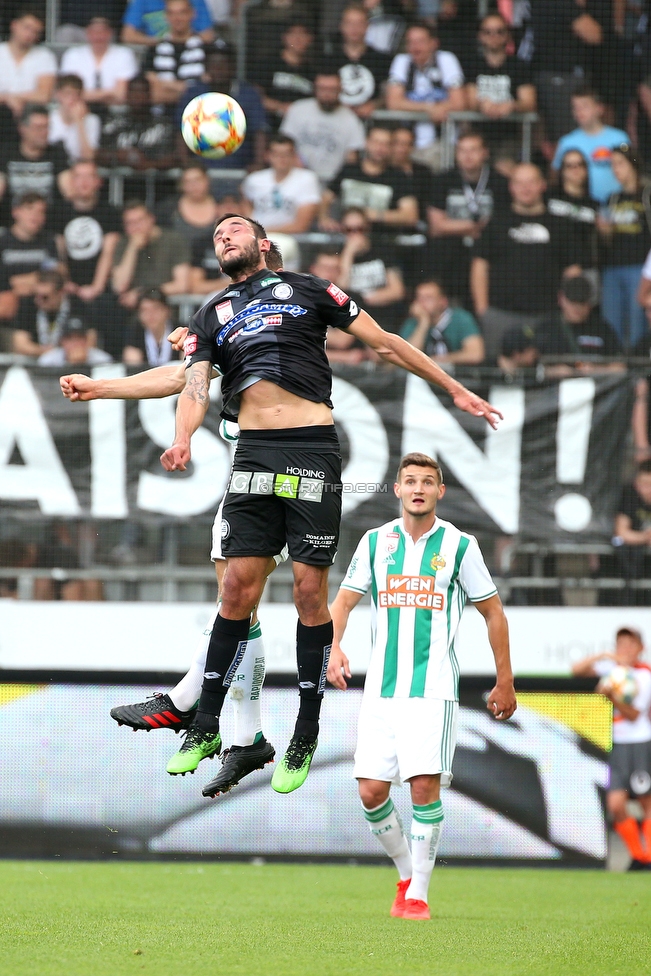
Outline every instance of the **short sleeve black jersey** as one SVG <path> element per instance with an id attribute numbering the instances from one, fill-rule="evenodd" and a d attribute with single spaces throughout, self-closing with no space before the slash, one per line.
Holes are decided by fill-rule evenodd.
<path id="1" fill-rule="evenodd" d="M 223 375 L 222 383 L 223 415 L 226 419 L 237 419 L 240 392 L 255 378 L 269 380 L 285 390 L 312 402 L 323 402 L 331 408 L 332 373 L 325 351 L 326 330 L 328 326 L 346 329 L 360 313 L 356 302 L 333 283 L 309 274 L 263 270 L 229 287 L 214 297 L 194 315 L 185 344 L 186 367 L 198 362 L 212 362 Z"/>

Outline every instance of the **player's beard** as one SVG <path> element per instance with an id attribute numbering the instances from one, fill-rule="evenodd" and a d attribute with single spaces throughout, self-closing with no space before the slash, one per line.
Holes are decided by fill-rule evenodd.
<path id="1" fill-rule="evenodd" d="M 241 249 L 239 253 L 230 258 L 225 258 L 220 262 L 222 271 L 232 279 L 236 278 L 241 279 L 247 277 L 258 269 L 260 263 L 261 253 L 258 239 L 256 238 L 245 248 Z"/>

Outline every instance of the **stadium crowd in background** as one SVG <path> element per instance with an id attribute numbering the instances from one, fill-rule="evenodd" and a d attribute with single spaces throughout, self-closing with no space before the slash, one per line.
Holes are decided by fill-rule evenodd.
<path id="1" fill-rule="evenodd" d="M 485 365 L 519 377 L 537 369 L 551 376 L 625 368 L 627 356 L 649 358 L 651 206 L 644 149 L 651 148 L 651 50 L 647 17 L 623 23 L 620 4 L 588 9 L 570 0 L 537 0 L 528 16 L 519 5 L 491 4 L 482 18 L 477 4 L 361 3 L 264 0 L 250 10 L 241 3 L 197 0 L 117 0 L 97 12 L 63 2 L 55 45 L 44 43 L 45 4 L 9 4 L 0 19 L 0 351 L 38 359 L 62 334 L 62 314 L 93 325 L 88 341 L 116 361 L 153 363 L 163 356 L 160 330 L 176 323 L 179 295 L 194 309 L 224 284 L 209 236 L 213 222 L 232 209 L 260 218 L 281 245 L 287 269 L 330 268 L 338 286 L 355 294 L 390 332 L 400 333 L 448 369 Z M 249 128 L 241 149 L 222 161 L 193 157 L 180 137 L 180 116 L 188 99 L 211 90 L 230 92 L 243 106 Z M 648 378 L 632 361 L 637 401 L 633 415 L 634 462 L 649 455 Z M 333 363 L 373 363 L 369 353 L 331 329 L 329 350 Z M 523 113 L 538 112 L 529 145 L 524 138 Z M 458 111 L 473 112 L 472 119 L 449 120 Z"/>

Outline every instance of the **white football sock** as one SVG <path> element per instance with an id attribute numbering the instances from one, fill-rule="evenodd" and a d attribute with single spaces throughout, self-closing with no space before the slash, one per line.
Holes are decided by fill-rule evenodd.
<path id="1" fill-rule="evenodd" d="M 378 840 L 388 855 L 393 861 L 399 873 L 400 880 L 406 880 L 412 877 L 412 861 L 407 840 L 404 833 L 401 821 L 390 797 L 386 802 L 375 808 L 369 809 L 362 807 L 364 815 L 368 822 L 371 832 Z"/>
<path id="2" fill-rule="evenodd" d="M 169 694 L 174 705 L 181 711 L 188 711 L 194 706 L 200 697 L 208 647 L 212 631 L 218 611 L 218 606 L 214 612 L 199 639 L 193 659 L 189 669 L 186 674 Z"/>
<path id="3" fill-rule="evenodd" d="M 262 729 L 260 707 L 260 693 L 265 675 L 265 659 L 260 624 L 256 623 L 250 630 L 246 648 L 239 668 L 232 681 L 230 695 L 233 704 L 234 728 L 233 744 L 240 746 L 252 745 Z M 175 706 L 182 711 L 187 711 L 193 707 L 200 696 L 203 680 L 207 651 L 218 609 L 217 607 L 199 640 L 191 666 L 187 673 L 170 693 L 170 697 Z"/>
<path id="4" fill-rule="evenodd" d="M 442 804 L 440 800 L 431 804 L 420 806 L 414 805 L 413 810 L 414 815 L 411 828 L 411 847 L 413 867 L 411 883 L 405 894 L 405 898 L 419 900 L 427 902 L 429 885 L 436 858 L 442 826 L 443 818 Z"/>
<path id="5" fill-rule="evenodd" d="M 242 746 L 252 745 L 262 732 L 262 724 L 260 706 L 260 693 L 265 676 L 265 656 L 260 624 L 256 623 L 250 630 L 246 648 L 239 668 L 232 681 L 229 696 L 232 700 L 234 712 L 234 722 L 233 745 Z"/>

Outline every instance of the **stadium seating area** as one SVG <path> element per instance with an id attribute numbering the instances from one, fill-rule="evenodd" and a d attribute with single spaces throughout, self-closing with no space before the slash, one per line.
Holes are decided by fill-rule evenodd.
<path id="1" fill-rule="evenodd" d="M 117 1 L 87 21 L 74 3 L 6 5 L 0 15 L 0 374 L 4 384 L 13 366 L 25 370 L 38 394 L 64 469 L 89 466 L 86 432 L 71 446 L 57 429 L 57 375 L 103 368 L 140 369 L 167 363 L 173 355 L 165 337 L 225 284 L 210 244 L 214 219 L 234 209 L 262 221 L 282 251 L 285 269 L 318 273 L 350 293 L 389 331 L 398 333 L 476 390 L 521 390 L 524 403 L 551 390 L 555 401 L 546 414 L 556 445 L 572 426 L 560 424 L 567 380 L 593 381 L 583 466 L 577 477 L 562 477 L 559 447 L 554 485 L 593 485 L 606 500 L 597 520 L 545 528 L 529 498 L 515 530 L 492 515 L 467 526 L 478 534 L 505 602 L 522 605 L 650 605 L 651 550 L 651 177 L 651 29 L 645 16 L 638 21 L 619 4 L 601 5 L 599 18 L 571 0 L 538 0 L 532 5 L 460 0 L 440 4 L 415 0 L 214 2 L 171 0 L 139 21 L 140 4 Z M 147 513 L 130 481 L 126 513 L 113 517 L 84 500 L 67 517 L 1 486 L 0 596 L 28 599 L 211 600 L 215 583 L 205 544 L 213 510 Z M 179 117 L 190 96 L 212 90 L 229 91 L 247 111 L 247 139 L 234 156 L 216 162 L 191 155 L 180 138 Z M 378 404 L 375 388 L 394 382 L 391 371 L 351 337 L 332 331 L 327 348 L 336 376 Z M 143 472 L 157 472 L 154 423 L 126 408 L 125 448 Z M 522 453 L 522 482 L 535 485 L 538 427 L 522 407 L 531 458 Z M 290 600 L 290 570 L 282 566 L 270 582 L 266 599 Z M 364 517 L 343 529 L 342 566 L 355 546 Z M 17 440 L 2 468 L 29 463 Z M 601 480 L 599 447 L 610 439 L 613 445 Z M 467 481 L 443 455 L 462 492 Z"/>

